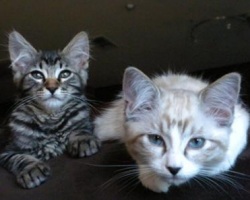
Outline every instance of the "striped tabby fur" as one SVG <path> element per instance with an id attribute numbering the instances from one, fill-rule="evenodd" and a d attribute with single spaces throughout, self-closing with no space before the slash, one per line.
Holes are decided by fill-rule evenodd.
<path id="1" fill-rule="evenodd" d="M 18 32 L 14 31 L 9 36 L 9 50 L 12 63 L 12 69 L 14 77 L 14 81 L 19 91 L 19 97 L 15 108 L 11 113 L 8 124 L 8 128 L 11 138 L 0 155 L 0 164 L 12 173 L 16 175 L 17 181 L 23 188 L 33 188 L 38 186 L 46 180 L 50 175 L 50 168 L 44 161 L 62 154 L 66 150 L 72 157 L 82 157 L 89 156 L 97 152 L 100 144 L 96 137 L 92 133 L 92 124 L 90 120 L 88 104 L 83 92 L 87 79 L 87 73 L 89 54 L 89 41 L 86 33 L 82 32 L 76 35 L 68 45 L 61 51 L 36 51 Z"/>

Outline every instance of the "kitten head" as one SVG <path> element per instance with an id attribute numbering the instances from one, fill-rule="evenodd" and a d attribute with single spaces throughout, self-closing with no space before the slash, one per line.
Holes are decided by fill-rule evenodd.
<path id="1" fill-rule="evenodd" d="M 21 94 L 21 97 L 26 97 L 28 96 L 33 98 L 44 106 L 50 109 L 62 107 L 61 106 L 74 96 L 78 96 L 82 94 L 88 76 L 87 72 L 89 56 L 89 42 L 87 34 L 83 32 L 78 33 L 62 51 L 37 51 L 19 32 L 14 31 L 9 34 L 9 51 L 12 64 L 11 65 L 15 82 Z"/>
<path id="2" fill-rule="evenodd" d="M 181 184 L 196 176 L 200 175 L 209 176 L 218 173 L 222 170 L 228 169 L 233 163 L 228 164 L 226 154 L 229 142 L 230 126 L 233 120 L 234 107 L 237 102 L 240 88 L 240 75 L 236 73 L 232 73 L 224 76 L 215 82 L 209 85 L 198 93 L 190 91 L 178 89 L 167 89 L 158 86 L 141 72 L 135 68 L 130 67 L 125 72 L 123 86 L 123 94 L 125 102 L 125 126 L 126 132 L 125 139 L 125 143 L 130 154 L 134 158 L 138 165 L 139 171 L 139 178 L 144 186 L 156 192 L 168 192 L 168 186 Z"/>

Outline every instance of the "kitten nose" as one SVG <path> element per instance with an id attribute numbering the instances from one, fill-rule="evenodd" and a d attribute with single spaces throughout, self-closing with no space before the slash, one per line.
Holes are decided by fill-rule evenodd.
<path id="1" fill-rule="evenodd" d="M 57 88 L 46 88 L 51 92 L 49 93 L 54 94 L 54 92 L 55 92 Z"/>
<path id="2" fill-rule="evenodd" d="M 179 167 L 167 167 L 171 174 L 174 176 L 179 172 L 181 168 Z"/>
<path id="3" fill-rule="evenodd" d="M 45 83 L 45 85 L 46 89 L 50 91 L 51 94 L 55 94 L 53 93 L 58 89 L 59 85 L 59 81 L 58 83 L 57 79 L 47 79 Z"/>

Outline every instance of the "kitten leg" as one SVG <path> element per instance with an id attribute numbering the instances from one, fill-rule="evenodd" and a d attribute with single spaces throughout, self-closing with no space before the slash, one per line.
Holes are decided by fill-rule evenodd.
<path id="1" fill-rule="evenodd" d="M 40 185 L 47 180 L 47 179 L 50 175 L 50 168 L 48 165 L 41 161 L 30 155 L 25 154 L 21 154 L 13 152 L 5 152 L 0 155 L 0 164 L 4 167 L 11 172 L 16 175 L 16 177 L 17 183 L 23 187 L 28 189 L 36 187 Z"/>
<path id="2" fill-rule="evenodd" d="M 101 144 L 100 143 L 99 139 L 94 135 L 89 133 L 84 133 L 74 132 L 69 135 L 69 140 L 67 148 L 69 154 L 74 157 L 84 157 L 89 156 L 98 152 L 99 149 Z"/>
<path id="3" fill-rule="evenodd" d="M 34 162 L 34 163 L 27 165 L 17 176 L 17 181 L 22 187 L 27 188 L 33 188 L 38 186 L 45 182 L 50 175 L 50 169 L 48 165 L 47 165 L 43 162 Z"/>

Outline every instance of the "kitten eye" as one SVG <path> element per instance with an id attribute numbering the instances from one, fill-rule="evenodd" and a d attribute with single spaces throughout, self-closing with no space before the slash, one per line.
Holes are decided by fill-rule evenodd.
<path id="1" fill-rule="evenodd" d="M 62 71 L 59 75 L 59 78 L 67 78 L 71 75 L 71 71 L 67 70 Z"/>
<path id="2" fill-rule="evenodd" d="M 205 139 L 203 138 L 194 138 L 190 140 L 188 144 L 188 147 L 194 149 L 199 149 L 203 147 L 205 143 Z"/>
<path id="3" fill-rule="evenodd" d="M 44 78 L 44 75 L 39 71 L 33 71 L 30 73 L 32 76 L 32 77 L 39 80 Z"/>
<path id="4" fill-rule="evenodd" d="M 148 134 L 148 138 L 150 142 L 151 143 L 158 146 L 162 146 L 164 143 L 164 142 L 161 136 L 159 135 L 154 134 L 150 134 L 149 136 Z"/>

